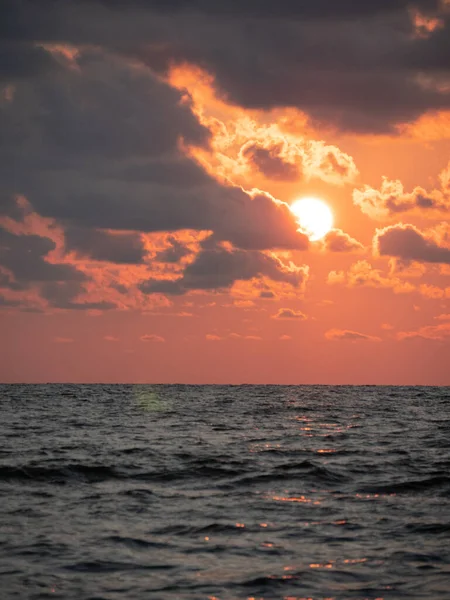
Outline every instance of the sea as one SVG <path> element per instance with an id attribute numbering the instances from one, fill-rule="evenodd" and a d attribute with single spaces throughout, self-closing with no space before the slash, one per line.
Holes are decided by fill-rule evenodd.
<path id="1" fill-rule="evenodd" d="M 309 386 L 71 385 L 0 385 L 0 599 L 5 600 L 51 599 L 78 600 L 225 600 L 450 599 L 450 387 Z"/>

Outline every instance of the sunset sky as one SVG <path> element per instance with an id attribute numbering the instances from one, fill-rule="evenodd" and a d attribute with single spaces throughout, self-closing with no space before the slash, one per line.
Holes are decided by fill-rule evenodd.
<path id="1" fill-rule="evenodd" d="M 2 0 L 0 18 L 0 317 L 1 329 L 0 380 L 6 382 L 297 383 L 350 384 L 450 384 L 450 2 L 446 0 L 311 0 L 65 0 Z M 303 198 L 317 199 L 306 213 L 320 233 L 308 229 L 290 205 Z M 330 208 L 334 220 L 331 231 L 323 216 L 312 218 L 318 200 Z"/>

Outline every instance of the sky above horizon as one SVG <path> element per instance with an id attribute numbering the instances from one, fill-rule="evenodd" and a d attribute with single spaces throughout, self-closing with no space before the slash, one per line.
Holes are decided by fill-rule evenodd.
<path id="1" fill-rule="evenodd" d="M 0 9 L 0 315 L 1 330 L 0 382 L 286 383 L 450 385 L 450 0 L 291 1 L 245 0 L 66 0 L 4 0 Z M 334 216 L 332 229 L 317 217 L 326 234 L 315 237 L 290 206 L 302 198 L 314 198 L 328 206 Z"/>

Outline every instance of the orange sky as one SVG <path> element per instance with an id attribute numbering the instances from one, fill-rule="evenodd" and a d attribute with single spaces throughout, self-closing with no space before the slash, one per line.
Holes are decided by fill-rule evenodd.
<path id="1" fill-rule="evenodd" d="M 63 43 L 50 40 L 40 49 L 59 65 L 55 76 L 42 75 L 42 85 L 12 79 L 3 86 L 1 108 L 9 120 L 18 114 L 28 135 L 7 129 L 24 162 L 17 177 L 3 195 L 9 197 L 2 215 L 0 309 L 2 344 L 0 348 L 0 380 L 6 382 L 70 382 L 404 384 L 450 385 L 450 110 L 424 109 L 412 119 L 397 122 L 391 131 L 351 131 L 330 122 L 320 122 L 298 106 L 247 108 L 222 93 L 214 74 L 186 61 L 159 73 L 136 57 L 109 55 L 110 50 L 89 48 L 67 36 Z M 322 199 L 333 211 L 335 229 L 319 242 L 309 242 L 287 206 L 307 195 Z M 72 81 L 71 102 L 79 113 L 63 112 L 54 94 L 46 122 L 28 107 L 50 97 L 48 90 L 66 89 Z M 446 27 L 447 12 L 433 20 L 413 19 L 416 35 L 427 39 Z M 100 111 L 89 128 L 83 120 L 93 106 Z M 162 99 L 146 121 L 145 115 L 161 90 Z M 164 174 L 181 166 L 186 180 Z M 160 151 L 148 147 L 157 135 Z M 114 118 L 116 102 L 123 122 Z M 58 139 L 60 127 L 68 131 Z"/>

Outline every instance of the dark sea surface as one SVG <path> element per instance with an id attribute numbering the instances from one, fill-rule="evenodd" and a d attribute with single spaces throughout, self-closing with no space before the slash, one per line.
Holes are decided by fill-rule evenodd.
<path id="1" fill-rule="evenodd" d="M 44 599 L 221 599 L 450 599 L 450 388 L 400 387 L 258 386 L 0 385 L 0 599 Z"/>

